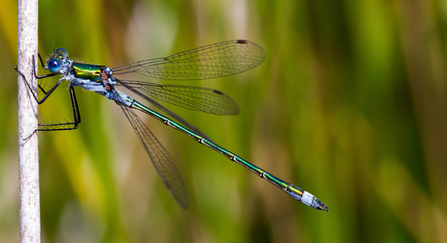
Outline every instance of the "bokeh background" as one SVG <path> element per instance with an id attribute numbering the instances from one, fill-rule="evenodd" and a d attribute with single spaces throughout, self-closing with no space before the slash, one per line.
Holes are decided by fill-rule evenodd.
<path id="1" fill-rule="evenodd" d="M 329 206 L 330 212 L 326 213 L 307 207 L 245 169 L 178 132 L 142 115 L 146 123 L 174 158 L 190 193 L 190 209 L 184 210 L 171 198 L 123 114 L 114 103 L 94 93 L 78 90 L 77 95 L 83 120 L 77 131 L 39 133 L 40 159 L 42 236 L 43 242 L 375 242 L 447 242 L 447 64 L 447 2 L 440 0 L 385 1 L 381 0 L 296 0 L 292 1 L 246 0 L 140 0 L 88 0 L 66 1 L 40 0 L 39 17 L 39 52 L 44 56 L 63 46 L 74 60 L 114 67 L 134 61 L 162 56 L 204 45 L 232 39 L 249 39 L 261 45 L 267 53 L 265 62 L 253 70 L 231 77 L 200 81 L 186 81 L 180 83 L 215 88 L 228 94 L 240 105 L 241 115 L 231 117 L 214 116 L 167 106 L 199 127 L 219 144 L 272 173 L 309 191 Z M 17 159 L 17 75 L 13 68 L 17 62 L 17 1 L 2 0 L 0 11 L 0 71 L 1 75 L 0 108 L 0 242 L 19 242 L 18 164 Z M 70 106 L 66 82 L 38 109 L 42 122 L 70 119 Z M 154 82 L 175 83 L 142 77 L 137 78 Z"/>

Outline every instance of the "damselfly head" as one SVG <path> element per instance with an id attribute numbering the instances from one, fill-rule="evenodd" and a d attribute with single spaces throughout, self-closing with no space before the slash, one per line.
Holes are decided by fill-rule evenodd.
<path id="1" fill-rule="evenodd" d="M 55 50 L 54 53 L 48 61 L 47 64 L 47 69 L 52 73 L 60 73 L 60 72 L 62 68 L 62 64 L 66 61 L 68 57 L 68 53 L 65 49 L 61 48 L 59 48 Z"/>

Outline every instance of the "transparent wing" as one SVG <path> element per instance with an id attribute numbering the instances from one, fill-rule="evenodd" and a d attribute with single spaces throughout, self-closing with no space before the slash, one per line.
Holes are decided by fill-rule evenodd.
<path id="1" fill-rule="evenodd" d="M 131 91 L 144 99 L 153 105 L 173 118 L 183 124 L 190 129 L 206 139 L 210 141 L 212 141 L 208 136 L 193 125 L 192 124 L 188 122 L 180 116 L 171 111 L 165 107 L 161 105 L 154 100 L 148 97 L 141 92 L 137 89 L 125 83 L 121 82 L 119 83 Z M 118 80 L 115 78 L 116 81 L 120 81 Z"/>
<path id="2" fill-rule="evenodd" d="M 246 71 L 255 67 L 262 63 L 265 58 L 265 52 L 260 46 L 253 42 L 245 40 L 232 40 L 201 47 L 171 55 L 167 57 L 150 59 L 136 62 L 113 69 L 113 74 L 117 75 L 129 73 L 138 73 L 156 78 L 172 80 L 184 80 L 205 79 L 228 76 L 240 73 Z"/>
<path id="3" fill-rule="evenodd" d="M 173 197 L 183 208 L 187 209 L 189 205 L 189 198 L 188 193 L 183 181 L 182 177 L 170 155 L 148 128 L 134 112 L 132 109 L 120 104 L 121 108 L 131 124 L 136 134 L 144 147 L 160 177 Z"/>
<path id="4" fill-rule="evenodd" d="M 227 95 L 217 90 L 200 87 L 177 85 L 163 85 L 146 82 L 137 81 L 117 80 L 119 84 L 130 86 L 140 91 L 146 95 L 168 103 L 176 105 L 187 109 L 205 112 L 207 113 L 219 115 L 237 115 L 239 112 L 239 108 L 235 102 Z"/>

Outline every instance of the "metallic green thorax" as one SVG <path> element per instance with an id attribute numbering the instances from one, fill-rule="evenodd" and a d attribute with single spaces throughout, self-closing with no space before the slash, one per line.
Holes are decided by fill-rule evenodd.
<path id="1" fill-rule="evenodd" d="M 101 69 L 105 66 L 80 63 L 73 62 L 72 71 L 76 78 L 84 79 L 88 79 L 94 81 L 99 81 L 101 80 L 100 75 Z"/>

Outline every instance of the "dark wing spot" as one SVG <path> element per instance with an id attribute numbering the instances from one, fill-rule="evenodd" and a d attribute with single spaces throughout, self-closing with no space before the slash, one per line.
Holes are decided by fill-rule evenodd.
<path id="1" fill-rule="evenodd" d="M 246 40 L 237 40 L 237 43 L 242 44 L 248 44 L 248 41 Z"/>
<path id="2" fill-rule="evenodd" d="M 218 90 L 214 90 L 212 91 L 218 94 L 223 95 L 224 95 L 224 93 Z"/>

